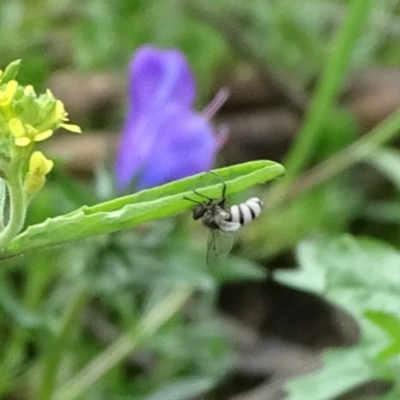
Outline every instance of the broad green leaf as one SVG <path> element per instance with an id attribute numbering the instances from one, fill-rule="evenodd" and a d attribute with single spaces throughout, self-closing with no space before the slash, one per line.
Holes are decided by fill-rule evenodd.
<path id="1" fill-rule="evenodd" d="M 326 295 L 329 299 L 354 315 L 360 323 L 365 323 L 364 312 L 370 310 L 383 311 L 400 317 L 400 289 L 400 253 L 388 245 L 369 239 L 356 239 L 349 236 L 344 236 L 337 239 L 309 240 L 302 243 L 298 249 L 298 257 L 301 268 L 293 272 L 277 271 L 276 277 L 280 280 L 305 290 Z"/>
<path id="2" fill-rule="evenodd" d="M 367 311 L 364 315 L 377 326 L 383 330 L 388 336 L 391 340 L 389 345 L 387 346 L 378 354 L 377 359 L 380 360 L 385 360 L 392 357 L 397 356 L 400 352 L 400 319 L 395 316 L 391 314 L 382 312 L 374 311 Z"/>
<path id="3" fill-rule="evenodd" d="M 376 325 L 386 332 L 392 339 L 400 341 L 400 319 L 393 315 L 388 313 L 370 310 L 364 313 L 365 316 Z"/>
<path id="4" fill-rule="evenodd" d="M 299 270 L 291 272 L 276 272 L 277 280 L 323 295 L 353 315 L 363 329 L 361 341 L 351 349 L 333 350 L 326 353 L 324 366 L 321 370 L 313 374 L 297 378 L 289 383 L 287 400 L 326 400 L 333 399 L 364 382 L 372 379 L 387 378 L 394 375 L 389 365 L 381 362 L 395 353 L 398 349 L 396 342 L 383 349 L 388 338 L 377 325 L 395 335 L 398 330 L 400 311 L 398 304 L 400 304 L 400 253 L 387 245 L 371 239 L 358 239 L 346 236 L 335 239 L 316 239 L 303 242 L 298 249 Z M 370 324 L 372 319 L 376 324 Z"/>
<path id="5" fill-rule="evenodd" d="M 287 384 L 286 389 L 288 394 L 285 400 L 326 400 L 335 399 L 340 395 L 345 393 L 349 390 L 375 377 L 375 371 L 371 364 L 367 362 L 365 352 L 359 347 L 352 349 L 348 349 L 334 350 L 324 355 L 324 368 L 314 373 L 301 377 L 293 379 Z"/>
<path id="6" fill-rule="evenodd" d="M 194 207 L 192 203 L 184 198 L 193 196 L 193 189 L 199 190 L 204 195 L 217 198 L 221 196 L 221 181 L 214 174 L 207 172 L 173 182 L 89 207 L 85 206 L 68 214 L 46 220 L 42 223 L 31 226 L 15 238 L 1 255 L 3 259 L 36 248 L 46 247 L 63 243 L 70 240 L 74 240 L 131 228 L 143 223 L 171 216 Z M 271 161 L 263 160 L 249 162 L 229 167 L 222 168 L 214 171 L 227 185 L 227 195 L 233 194 L 254 185 L 266 182 L 283 174 L 284 168 L 279 164 Z"/>

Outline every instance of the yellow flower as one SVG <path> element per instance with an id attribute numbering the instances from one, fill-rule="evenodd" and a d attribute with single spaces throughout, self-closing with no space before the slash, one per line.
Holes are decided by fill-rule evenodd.
<path id="1" fill-rule="evenodd" d="M 9 122 L 9 128 L 11 132 L 15 138 L 15 145 L 21 147 L 27 146 L 33 142 L 39 142 L 47 139 L 53 134 L 53 130 L 48 129 L 40 131 L 29 124 L 23 124 L 19 118 L 12 118 Z"/>
<path id="2" fill-rule="evenodd" d="M 13 99 L 18 87 L 18 82 L 14 80 L 10 80 L 5 86 L 5 90 L 1 91 L 0 92 L 0 106 L 6 106 L 10 104 Z"/>
<path id="3" fill-rule="evenodd" d="M 61 127 L 71 132 L 76 133 L 82 133 L 81 129 L 78 125 L 65 123 L 69 121 L 68 114 L 65 110 L 64 105 L 60 100 L 56 100 L 55 115 L 55 119 L 60 122 L 60 127 Z M 52 96 L 52 94 L 49 89 L 48 91 L 47 89 L 47 94 Z"/>
<path id="4" fill-rule="evenodd" d="M 47 159 L 42 152 L 38 151 L 34 151 L 31 156 L 29 163 L 29 170 L 27 174 L 25 179 L 24 186 L 26 192 L 31 195 L 36 193 L 44 186 L 46 178 L 45 177 L 52 169 L 54 164 L 52 160 Z"/>

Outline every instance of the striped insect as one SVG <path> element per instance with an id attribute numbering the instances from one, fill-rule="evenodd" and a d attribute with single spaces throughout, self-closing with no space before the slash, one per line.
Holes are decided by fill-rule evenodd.
<path id="1" fill-rule="evenodd" d="M 221 198 L 217 199 L 211 198 L 202 194 L 195 190 L 193 191 L 197 196 L 202 197 L 205 201 L 200 201 L 185 197 L 188 200 L 198 204 L 193 208 L 193 219 L 197 220 L 201 219 L 204 225 L 209 228 L 206 261 L 208 265 L 213 264 L 219 258 L 226 256 L 232 248 L 233 240 L 233 236 L 232 232 L 236 231 L 242 226 L 248 224 L 260 215 L 264 205 L 261 199 L 257 197 L 253 197 L 242 203 L 230 207 L 226 207 L 226 183 L 222 181 L 223 186 L 222 191 Z M 217 175 L 220 180 L 221 178 Z"/>

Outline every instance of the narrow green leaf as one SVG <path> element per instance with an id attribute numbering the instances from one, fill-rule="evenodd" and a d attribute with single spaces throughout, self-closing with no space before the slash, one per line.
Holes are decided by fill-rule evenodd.
<path id="1" fill-rule="evenodd" d="M 370 0 L 353 0 L 349 2 L 348 13 L 335 39 L 332 50 L 319 85 L 316 91 L 308 113 L 305 119 L 301 132 L 297 136 L 295 144 L 285 161 L 287 169 L 286 181 L 293 179 L 304 167 L 309 161 L 316 143 L 320 137 L 320 129 L 323 122 L 328 115 L 330 110 L 334 104 L 335 100 L 351 62 L 351 57 L 356 45 L 356 41 L 361 35 L 364 29 L 370 13 L 375 3 Z"/>
<path id="2" fill-rule="evenodd" d="M 173 383 L 161 389 L 152 395 L 145 398 L 145 400 L 186 400 L 200 395 L 211 389 L 215 383 L 212 379 L 203 377 L 193 377 L 191 378 L 187 378 Z"/>
<path id="3" fill-rule="evenodd" d="M 21 60 L 19 59 L 8 64 L 0 78 L 0 84 L 2 84 L 6 83 L 11 80 L 16 78 L 17 75 L 21 64 Z"/>
<path id="4" fill-rule="evenodd" d="M 390 180 L 391 180 L 398 190 L 400 190 L 400 152 L 396 150 L 392 149 L 381 149 L 373 154 L 367 161 L 377 169 Z"/>
<path id="5" fill-rule="evenodd" d="M 70 240 L 75 240 L 131 228 L 143 223 L 171 216 L 192 208 L 193 204 L 183 197 L 192 197 L 194 188 L 206 196 L 218 198 L 221 194 L 221 180 L 212 173 L 207 172 L 173 182 L 89 207 L 85 206 L 71 213 L 46 220 L 42 223 L 31 226 L 15 238 L 1 255 L 2 258 L 7 258 L 35 248 L 46 247 L 63 243 Z M 260 160 L 223 168 L 213 171 L 227 184 L 227 196 L 236 193 L 254 185 L 266 182 L 283 174 L 284 170 L 283 166 L 272 161 Z"/>
<path id="6" fill-rule="evenodd" d="M 0 310 L 8 317 L 10 321 L 14 321 L 15 324 L 26 329 L 34 329 L 45 326 L 43 319 L 39 316 L 25 309 L 23 306 L 7 287 L 6 282 L 0 286 Z"/>

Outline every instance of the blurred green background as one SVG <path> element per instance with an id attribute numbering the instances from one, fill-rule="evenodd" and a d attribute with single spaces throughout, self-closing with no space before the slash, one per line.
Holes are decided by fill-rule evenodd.
<path id="1" fill-rule="evenodd" d="M 342 69 L 343 75 L 331 91 L 333 101 L 320 108 L 312 103 L 325 78 L 327 62 L 335 58 L 341 29 L 355 1 L 290 0 L 171 0 L 88 0 L 0 0 L 0 67 L 18 58 L 23 60 L 19 81 L 43 89 L 49 87 L 65 104 L 72 122 L 82 125 L 83 136 L 70 138 L 59 132 L 45 150 L 57 162 L 45 188 L 31 205 L 26 225 L 116 196 L 113 181 L 113 161 L 127 105 L 127 68 L 135 49 L 142 44 L 181 49 L 195 71 L 198 89 L 197 107 L 201 110 L 221 87 L 229 88 L 231 96 L 214 123 L 228 125 L 231 137 L 219 154 L 218 166 L 265 158 L 289 164 L 287 179 L 228 199 L 234 204 L 256 194 L 266 200 L 265 215 L 238 234 L 231 256 L 213 270 L 204 265 L 207 232 L 186 214 L 128 231 L 34 252 L 2 262 L 0 285 L 0 399 L 28 399 L 171 399 L 291 400 L 400 398 L 398 384 L 399 314 L 386 304 L 399 304 L 398 287 L 388 285 L 399 280 L 400 156 L 394 135 L 391 147 L 376 149 L 356 164 L 357 145 L 400 106 L 400 1 L 365 2 L 365 19 L 360 17 L 360 31 L 348 50 L 348 61 L 340 52 L 334 72 Z M 183 286 L 193 289 L 191 299 L 159 328 L 142 337 L 138 332 L 147 312 L 167 304 L 168 295 Z M 342 349 L 328 360 L 334 374 L 290 386 L 286 393 L 283 386 L 290 378 L 319 368 L 322 351 L 333 346 Z M 387 335 L 373 337 L 377 344 L 392 339 L 393 349 L 383 355 L 373 345 L 364 352 L 342 348 L 361 343 L 365 330 L 376 331 L 378 325 Z M 299 169 L 293 167 L 300 134 L 310 136 L 308 152 Z M 361 291 L 381 293 L 368 307 L 375 315 L 355 307 L 366 300 L 355 295 Z M 318 119 L 317 134 L 309 135 L 304 123 L 312 113 Z M 349 383 L 336 375 L 348 361 L 354 379 Z M 341 169 L 341 159 L 329 158 L 356 142 Z M 129 341 L 139 337 L 136 352 L 130 352 Z M 328 165 L 320 172 L 314 168 L 328 159 Z M 368 370 L 359 367 L 364 356 Z M 298 276 L 298 265 L 306 269 Z M 366 269 L 371 256 L 375 263 Z"/>

